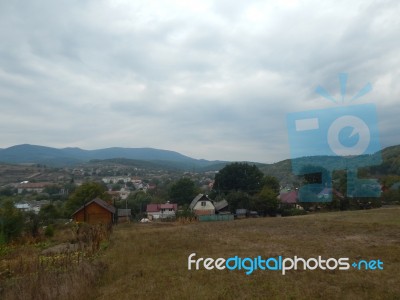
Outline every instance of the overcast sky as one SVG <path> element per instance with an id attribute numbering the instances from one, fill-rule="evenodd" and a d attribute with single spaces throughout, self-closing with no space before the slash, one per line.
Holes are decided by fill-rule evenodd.
<path id="1" fill-rule="evenodd" d="M 0 148 L 26 143 L 57 147 L 80 147 L 86 149 L 113 147 L 150 147 L 173 150 L 195 158 L 273 162 L 290 157 L 286 119 L 287 113 L 334 107 L 332 103 L 314 92 L 319 84 L 336 97 L 340 95 L 338 73 L 349 73 L 347 92 L 349 99 L 369 81 L 373 87 L 372 92 L 356 101 L 360 104 L 374 102 L 377 106 L 382 147 L 400 144 L 399 120 L 400 106 L 400 1 L 300 1 L 292 0 L 270 1 L 164 1 L 137 0 L 115 1 L 0 1 Z"/>

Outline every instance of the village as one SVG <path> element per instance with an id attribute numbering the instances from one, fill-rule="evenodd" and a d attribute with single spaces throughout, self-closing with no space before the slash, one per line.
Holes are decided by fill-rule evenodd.
<path id="1" fill-rule="evenodd" d="M 325 208 L 335 209 L 327 199 L 332 196 L 337 209 L 342 209 L 349 200 L 344 194 L 334 188 L 322 187 L 316 196 L 315 206 L 308 203 L 300 203 L 299 196 L 299 188 L 294 185 L 281 186 L 276 178 L 269 176 L 272 181 L 272 186 L 265 186 L 273 192 L 264 199 L 256 199 L 257 195 L 239 191 L 222 194 L 214 188 L 215 180 L 218 171 L 195 173 L 185 172 L 180 179 L 178 174 L 160 171 L 149 173 L 143 172 L 144 176 L 132 176 L 123 172 L 118 175 L 93 178 L 93 174 L 81 169 L 79 178 L 73 182 L 31 182 L 27 180 L 17 183 L 8 183 L 1 191 L 14 199 L 14 207 L 22 212 L 32 212 L 39 215 L 43 207 L 45 211 L 58 211 L 46 222 L 56 222 L 57 217 L 65 221 L 84 222 L 91 224 L 101 223 L 108 224 L 118 224 L 126 222 L 155 222 L 174 221 L 181 216 L 190 216 L 199 221 L 228 221 L 236 219 L 272 216 L 283 216 L 304 214 Z M 90 199 L 81 199 L 74 207 L 73 211 L 64 209 L 69 199 L 88 183 L 92 183 L 98 186 L 104 192 L 103 197 L 99 195 Z M 370 202 L 366 202 L 362 208 L 370 208 L 374 205 Z M 72 173 L 75 177 L 78 173 L 75 168 Z M 261 193 L 263 186 L 260 186 L 257 193 Z M 189 184 L 189 192 L 184 184 Z M 176 202 L 174 197 L 182 198 Z M 247 163 L 240 166 L 250 167 Z M 397 190 L 394 183 L 392 190 Z M 175 188 L 175 194 L 171 192 Z"/>

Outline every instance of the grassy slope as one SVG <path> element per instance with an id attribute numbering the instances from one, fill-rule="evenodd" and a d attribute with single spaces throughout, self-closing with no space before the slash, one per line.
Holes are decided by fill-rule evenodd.
<path id="1" fill-rule="evenodd" d="M 142 224 L 120 225 L 114 231 L 110 245 L 102 259 L 109 265 L 109 269 L 102 281 L 98 290 L 100 299 L 255 299 L 269 298 L 290 299 L 312 299 L 316 298 L 333 299 L 398 299 L 400 295 L 400 208 L 384 208 L 373 210 L 331 213 L 285 218 L 250 219 L 231 222 L 202 223 L 186 225 L 166 224 Z M 241 271 L 187 271 L 187 256 L 194 251 L 199 257 L 257 256 L 261 255 L 265 257 L 281 255 L 289 257 L 297 256 L 307 258 L 321 256 L 326 257 L 349 257 L 350 261 L 361 259 L 381 259 L 384 263 L 384 271 L 356 271 L 352 269 L 348 271 L 289 271 L 284 277 L 277 271 L 256 271 L 249 277 Z"/>

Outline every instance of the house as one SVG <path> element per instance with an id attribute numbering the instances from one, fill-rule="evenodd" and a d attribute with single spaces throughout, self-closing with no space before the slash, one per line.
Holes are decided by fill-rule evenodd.
<path id="1" fill-rule="evenodd" d="M 103 200 L 99 198 L 95 198 L 82 206 L 76 211 L 72 214 L 72 218 L 73 218 L 75 222 L 85 222 L 91 224 L 112 224 L 114 221 L 114 216 L 116 212 L 115 207 L 109 204 Z"/>
<path id="2" fill-rule="evenodd" d="M 128 197 L 130 193 L 130 191 L 124 188 L 122 188 L 118 191 L 114 191 L 110 190 L 106 192 L 111 196 L 112 200 L 117 200 L 115 201 L 122 200 L 126 200 Z"/>
<path id="3" fill-rule="evenodd" d="M 152 203 L 153 204 L 148 204 L 146 209 L 147 215 L 149 219 L 157 219 L 174 218 L 178 207 L 179 206 L 175 203 L 170 203 L 168 202 L 164 204 Z"/>
<path id="4" fill-rule="evenodd" d="M 280 201 L 281 205 L 281 207 L 286 208 L 292 208 L 296 207 L 298 200 L 298 191 L 296 190 L 291 190 L 293 191 L 286 192 L 282 192 L 278 197 Z"/>
<path id="5" fill-rule="evenodd" d="M 118 209 L 117 212 L 118 220 L 117 218 L 118 223 L 130 222 L 132 214 L 131 213 L 131 209 Z"/>
<path id="6" fill-rule="evenodd" d="M 50 183 L 44 182 L 36 183 L 32 183 L 25 181 L 17 185 L 18 193 L 19 194 L 20 194 L 25 191 L 28 192 L 33 192 L 42 193 L 45 188 L 50 185 Z"/>
<path id="7" fill-rule="evenodd" d="M 17 203 L 13 206 L 16 206 L 14 207 L 21 211 L 27 212 L 31 210 L 32 209 L 30 205 L 31 204 L 25 203 Z"/>
<path id="8" fill-rule="evenodd" d="M 198 194 L 192 201 L 190 205 L 189 206 L 190 210 L 196 214 L 197 216 L 202 215 L 214 215 L 216 210 L 213 201 L 207 196 L 209 195 L 202 194 Z"/>
<path id="9" fill-rule="evenodd" d="M 216 213 L 221 214 L 226 213 L 230 213 L 228 207 L 229 209 L 229 205 L 227 201 L 227 200 L 224 199 L 218 202 L 214 202 L 214 205 Z"/>
<path id="10" fill-rule="evenodd" d="M 40 201 L 35 201 L 28 203 L 25 202 L 21 203 L 16 203 L 14 206 L 21 211 L 28 212 L 33 212 L 36 214 L 38 214 L 43 206 L 51 204 L 50 203 L 50 201 L 46 200 L 42 200 Z"/>

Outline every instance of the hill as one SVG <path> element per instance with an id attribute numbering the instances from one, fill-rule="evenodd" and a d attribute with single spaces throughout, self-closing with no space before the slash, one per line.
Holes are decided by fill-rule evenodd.
<path id="1" fill-rule="evenodd" d="M 154 162 L 161 165 L 165 164 L 181 169 L 203 168 L 215 164 L 221 163 L 221 161 L 211 161 L 200 159 L 195 159 L 173 151 L 150 148 L 125 148 L 117 147 L 94 150 L 86 150 L 78 148 L 66 148 L 60 149 L 35 145 L 24 144 L 14 146 L 4 149 L 0 149 L 0 162 L 12 164 L 30 163 L 43 164 L 51 166 L 61 166 L 70 165 L 88 162 L 92 160 L 103 160 L 120 158 L 137 160 Z"/>
<path id="2" fill-rule="evenodd" d="M 118 159 L 120 163 L 129 165 L 133 164 L 151 168 L 192 171 L 201 172 L 219 170 L 230 162 L 224 161 L 212 161 L 201 159 L 195 159 L 184 155 L 174 151 L 150 148 L 125 148 L 117 147 L 94 150 L 86 150 L 78 148 L 66 148 L 60 149 L 42 146 L 25 144 L 13 146 L 5 149 L 0 149 L 0 162 L 8 164 L 24 164 L 28 163 L 41 164 L 52 166 L 66 166 L 89 163 L 91 160 L 96 162 L 114 160 Z M 381 152 L 383 161 L 380 165 L 364 168 L 364 174 L 373 176 L 400 175 L 400 145 L 385 148 Z M 292 172 L 292 160 L 288 159 L 271 164 L 255 163 L 263 173 L 278 178 L 282 184 L 296 182 L 297 178 Z M 298 158 L 305 162 L 314 160 L 316 157 Z M 336 159 L 330 157 L 325 158 L 332 163 L 337 163 Z"/>
<path id="3" fill-rule="evenodd" d="M 382 163 L 376 166 L 366 167 L 362 168 L 363 174 L 366 178 L 371 177 L 371 178 L 392 175 L 400 175 L 400 145 L 385 148 L 381 151 Z M 292 160 L 288 159 L 272 164 L 259 165 L 260 170 L 265 174 L 276 177 L 282 184 L 296 182 L 297 178 L 292 172 Z M 339 169 L 346 169 L 346 164 L 345 159 L 339 161 L 334 157 L 324 157 L 327 164 L 341 164 L 343 167 L 335 166 Z M 303 158 L 297 158 L 295 162 L 306 165 L 308 161 L 309 163 L 316 159 L 316 157 L 307 157 Z M 373 155 L 368 157 L 361 157 L 360 159 L 365 161 L 365 159 L 371 160 L 378 159 L 376 158 L 379 153 Z M 321 159 L 321 157 L 317 158 Z"/>

